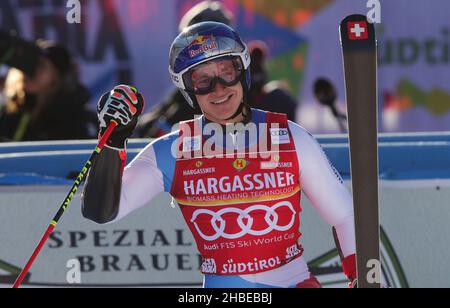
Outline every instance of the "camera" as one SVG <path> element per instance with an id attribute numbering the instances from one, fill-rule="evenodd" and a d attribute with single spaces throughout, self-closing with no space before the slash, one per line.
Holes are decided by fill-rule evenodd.
<path id="1" fill-rule="evenodd" d="M 0 31 L 0 65 L 2 64 L 16 68 L 22 71 L 28 76 L 33 76 L 35 73 L 38 66 L 40 60 L 41 54 L 39 47 L 33 43 L 22 39 L 13 33 L 9 33 Z"/>

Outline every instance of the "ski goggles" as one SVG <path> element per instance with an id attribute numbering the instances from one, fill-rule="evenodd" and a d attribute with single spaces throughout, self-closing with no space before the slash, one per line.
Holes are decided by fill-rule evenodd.
<path id="1" fill-rule="evenodd" d="M 183 80 L 188 93 L 196 95 L 204 95 L 213 92 L 218 82 L 219 83 L 228 87 L 234 86 L 241 80 L 244 70 L 243 63 L 239 57 L 224 57 L 203 63 L 191 69 L 183 75 Z"/>

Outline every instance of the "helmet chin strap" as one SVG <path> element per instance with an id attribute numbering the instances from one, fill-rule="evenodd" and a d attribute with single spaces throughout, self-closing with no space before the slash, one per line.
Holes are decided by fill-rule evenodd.
<path id="1" fill-rule="evenodd" d="M 243 102 L 242 102 L 238 108 L 237 112 L 231 117 L 224 121 L 228 121 L 234 119 L 240 115 L 242 114 L 244 117 L 242 124 L 246 125 L 252 121 L 252 111 L 250 107 L 250 106 Z M 229 133 L 229 129 L 228 125 L 224 124 L 220 124 L 225 135 Z M 207 123 L 211 123 L 213 122 L 209 120 L 205 117 L 206 124 Z M 235 131 L 231 133 L 234 134 L 238 131 Z M 246 109 L 249 112 L 245 112 Z"/>
<path id="2" fill-rule="evenodd" d="M 243 108 L 244 110 L 245 104 L 243 103 L 241 103 L 238 108 L 237 111 L 229 118 L 224 120 L 227 121 L 232 120 L 239 116 L 243 113 Z"/>
<path id="3" fill-rule="evenodd" d="M 242 102 L 239 106 L 236 112 L 229 118 L 224 121 L 227 121 L 232 120 L 241 115 L 241 113 L 244 117 L 243 123 L 246 124 L 250 122 L 252 114 L 251 109 L 246 103 Z M 247 113 L 245 112 L 246 110 L 250 112 Z"/>

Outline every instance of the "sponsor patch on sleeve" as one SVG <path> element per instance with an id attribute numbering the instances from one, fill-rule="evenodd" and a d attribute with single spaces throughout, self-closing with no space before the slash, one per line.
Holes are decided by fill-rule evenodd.
<path id="1" fill-rule="evenodd" d="M 291 143 L 289 133 L 287 128 L 277 128 L 273 129 L 270 129 L 271 140 L 272 144 L 278 145 L 281 144 L 289 144 Z"/>
<path id="2" fill-rule="evenodd" d="M 201 149 L 201 136 L 197 136 L 195 137 L 186 137 L 183 141 L 183 152 L 198 151 Z"/>

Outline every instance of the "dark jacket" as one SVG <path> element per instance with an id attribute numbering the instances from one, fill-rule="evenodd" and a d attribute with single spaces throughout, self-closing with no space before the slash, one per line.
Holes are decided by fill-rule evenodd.
<path id="1" fill-rule="evenodd" d="M 86 109 L 86 105 L 90 97 L 88 90 L 79 84 L 72 90 L 61 91 L 51 102 L 47 103 L 40 115 L 34 121 L 29 118 L 36 105 L 36 101 L 34 97 L 27 95 L 25 103 L 17 113 L 11 114 L 4 113 L 4 110 L 0 111 L 0 141 L 32 141 L 55 140 L 86 139 L 95 138 L 96 133 L 88 127 L 97 126 L 95 113 L 91 112 Z"/>
<path id="2" fill-rule="evenodd" d="M 255 108 L 270 112 L 283 113 L 287 115 L 289 120 L 296 123 L 296 114 L 298 106 L 297 102 L 287 90 L 282 87 L 275 86 L 270 88 L 265 92 L 260 91 L 260 95 L 254 95 L 250 100 L 250 104 L 252 108 Z"/>

